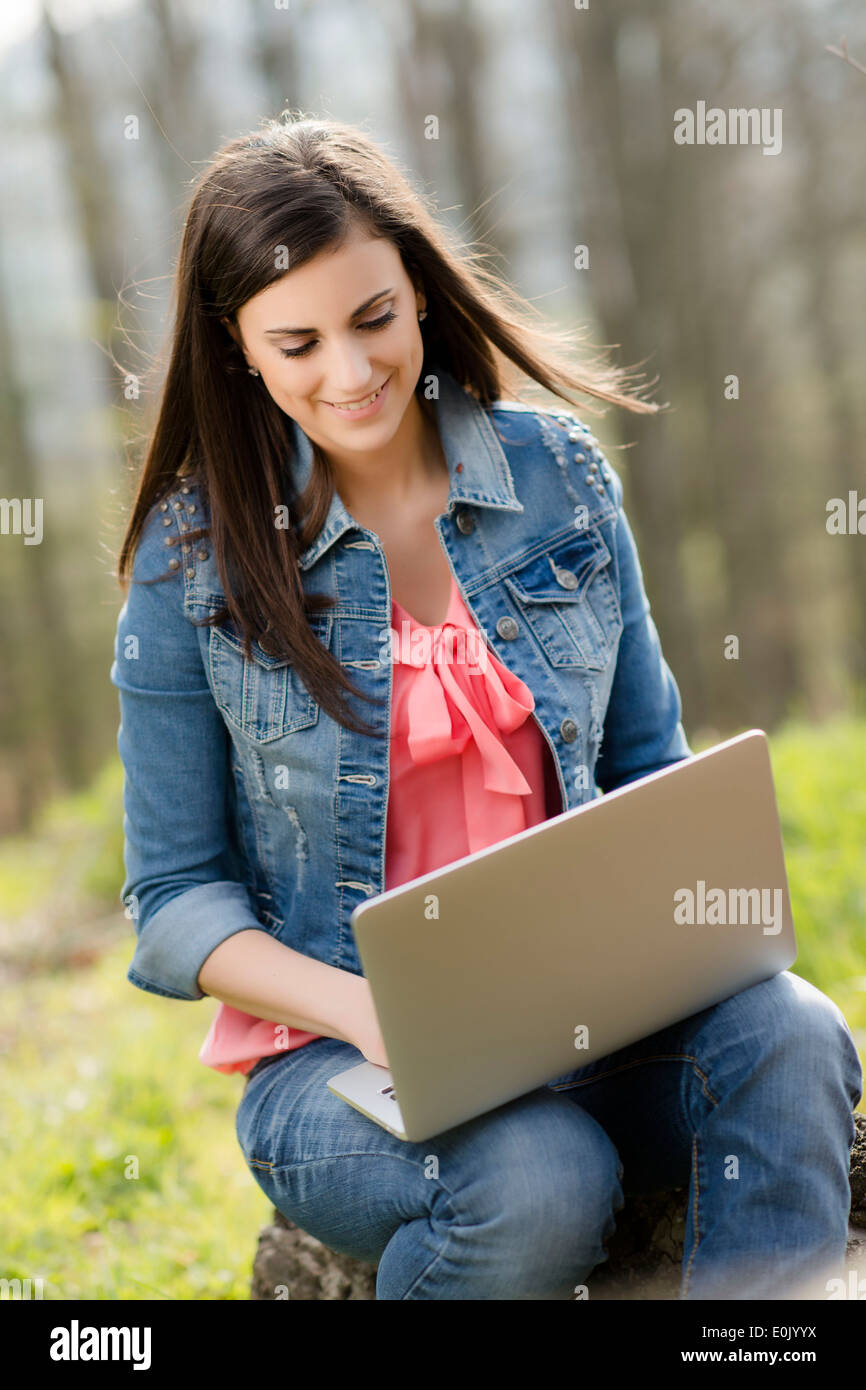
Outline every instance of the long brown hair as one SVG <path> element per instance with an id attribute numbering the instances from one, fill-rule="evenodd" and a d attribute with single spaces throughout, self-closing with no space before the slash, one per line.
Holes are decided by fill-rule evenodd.
<path id="1" fill-rule="evenodd" d="M 184 534 L 185 543 L 209 534 L 226 603 L 201 622 L 216 625 L 229 617 L 241 634 L 247 657 L 253 640 L 267 638 L 266 649 L 290 659 L 305 687 L 324 711 L 348 729 L 372 733 L 352 712 L 346 693 L 381 704 L 357 688 L 311 628 L 307 615 L 333 606 L 331 596 L 304 594 L 297 560 L 322 528 L 334 494 L 335 476 L 320 449 L 313 447 L 313 470 L 305 493 L 286 498 L 287 464 L 291 463 L 291 436 L 286 416 L 247 367 L 242 351 L 220 319 L 235 323 L 238 309 L 287 272 L 275 267 L 274 247 L 286 247 L 292 269 L 337 246 L 358 223 L 397 246 L 406 271 L 426 292 L 425 353 L 418 389 L 421 408 L 431 409 L 420 393 L 428 365 L 438 361 L 485 406 L 521 390 L 514 368 L 573 407 L 572 392 L 649 414 L 660 409 L 629 384 L 634 373 L 598 358 L 575 369 L 579 334 L 550 326 L 471 250 L 459 249 L 394 162 L 361 130 L 341 123 L 285 112 L 253 133 L 226 143 L 196 183 L 185 223 L 173 290 L 176 312 L 168 364 L 157 417 L 118 560 L 117 577 L 122 586 L 130 579 L 136 546 L 149 511 L 182 481 L 196 481 L 211 524 Z M 275 507 L 289 503 L 289 528 L 274 526 Z"/>

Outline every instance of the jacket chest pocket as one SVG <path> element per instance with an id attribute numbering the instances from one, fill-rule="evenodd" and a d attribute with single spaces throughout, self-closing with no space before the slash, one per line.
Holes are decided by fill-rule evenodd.
<path id="1" fill-rule="evenodd" d="M 306 689 L 289 660 L 269 654 L 256 642 L 252 643 L 251 658 L 245 657 L 239 637 L 231 627 L 212 627 L 209 640 L 209 658 L 212 687 L 217 705 L 230 724 L 257 744 L 279 739 L 316 724 L 320 707 Z M 333 616 L 329 613 L 312 615 L 311 625 L 318 639 L 328 646 Z"/>
<path id="2" fill-rule="evenodd" d="M 522 611 L 523 617 L 554 667 L 578 666 L 600 671 L 606 668 L 623 628 L 620 606 L 610 570 L 611 554 L 601 535 L 595 530 L 568 533 L 549 548 L 504 578 L 504 583 Z"/>

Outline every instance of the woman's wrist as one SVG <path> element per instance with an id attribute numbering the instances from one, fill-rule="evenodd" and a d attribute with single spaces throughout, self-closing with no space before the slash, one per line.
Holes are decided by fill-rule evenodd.
<path id="1" fill-rule="evenodd" d="M 356 1046 L 365 1028 L 369 1011 L 369 989 L 365 977 L 342 970 L 338 970 L 339 980 L 335 982 L 333 1020 L 334 1035 Z"/>

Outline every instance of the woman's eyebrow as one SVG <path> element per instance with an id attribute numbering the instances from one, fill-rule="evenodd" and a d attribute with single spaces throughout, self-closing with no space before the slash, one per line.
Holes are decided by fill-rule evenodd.
<path id="1" fill-rule="evenodd" d="M 285 327 L 273 328 L 265 331 L 265 335 L 300 335 L 314 333 L 318 330 L 313 327 L 299 328 Z M 350 316 L 350 320 L 355 318 L 363 312 L 380 298 L 387 294 L 393 293 L 393 287 L 388 287 L 370 297 L 355 310 Z"/>

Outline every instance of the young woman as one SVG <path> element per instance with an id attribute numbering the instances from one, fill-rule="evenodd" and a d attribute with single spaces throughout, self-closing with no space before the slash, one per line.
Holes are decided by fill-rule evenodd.
<path id="1" fill-rule="evenodd" d="M 691 1184 L 681 1297 L 772 1298 L 844 1259 L 849 1205 L 848 1162 L 862 1075 L 848 1025 L 830 999 L 789 971 L 423 1144 L 400 1141 L 329 1093 L 326 1078 L 363 1057 L 388 1064 L 349 922 L 357 902 L 689 755 L 677 686 L 660 650 L 617 475 L 578 418 L 517 401 L 519 374 L 567 401 L 577 392 L 634 410 L 655 410 L 608 364 L 574 370 L 574 336 L 547 329 L 502 281 L 458 251 L 395 165 L 360 131 L 327 120 L 278 121 L 226 146 L 196 184 L 176 272 L 176 325 L 160 411 L 119 560 L 120 579 L 134 579 L 119 619 L 112 679 L 120 691 L 119 747 L 125 769 L 126 883 L 138 937 L 129 980 L 168 998 L 221 1000 L 200 1059 L 220 1071 L 248 1073 L 236 1120 L 239 1143 L 258 1184 L 285 1216 L 335 1249 L 378 1263 L 379 1299 L 567 1299 L 606 1255 L 625 1171 L 634 1187 Z"/>

